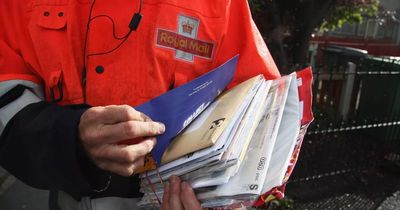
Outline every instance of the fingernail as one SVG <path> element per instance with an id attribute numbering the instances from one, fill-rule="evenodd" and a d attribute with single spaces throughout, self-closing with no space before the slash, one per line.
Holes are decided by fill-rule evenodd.
<path id="1" fill-rule="evenodd" d="M 153 143 L 153 148 L 157 143 L 157 139 L 154 137 L 153 137 L 150 139 Z"/>
<path id="2" fill-rule="evenodd" d="M 165 129 L 165 125 L 162 123 L 158 122 L 159 126 L 159 132 L 160 134 L 164 133 L 166 128 Z"/>
<path id="3" fill-rule="evenodd" d="M 171 184 L 175 184 L 175 183 L 179 182 L 179 178 L 176 176 L 171 176 L 170 180 L 171 182 Z"/>
<path id="4" fill-rule="evenodd" d="M 181 184 L 181 188 L 184 190 L 191 188 L 190 187 L 190 185 L 186 182 L 182 182 Z"/>

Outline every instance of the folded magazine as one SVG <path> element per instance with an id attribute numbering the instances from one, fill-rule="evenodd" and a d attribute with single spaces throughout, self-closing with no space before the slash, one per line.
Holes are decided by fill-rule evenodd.
<path id="1" fill-rule="evenodd" d="M 236 67 L 238 55 L 224 64 L 204 75 L 151 101 L 136 108 L 148 115 L 154 120 L 163 122 L 166 126 L 166 133 L 158 137 L 157 144 L 146 164 L 141 175 L 141 191 L 145 194 L 139 204 L 142 209 L 151 209 L 158 208 L 162 199 L 164 185 L 173 174 L 190 183 L 204 208 L 224 208 L 228 209 L 244 206 L 259 206 L 270 200 L 283 197 L 285 185 L 296 163 L 306 129 L 313 119 L 311 108 L 311 92 L 312 74 L 311 67 L 274 80 L 266 80 L 261 74 L 249 79 L 229 90 L 224 90 L 233 77 Z"/>

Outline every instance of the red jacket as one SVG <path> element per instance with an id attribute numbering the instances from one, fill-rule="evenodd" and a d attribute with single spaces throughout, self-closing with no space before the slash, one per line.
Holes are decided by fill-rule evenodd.
<path id="1" fill-rule="evenodd" d="M 124 37 L 130 30 L 128 26 L 134 13 L 138 11 L 140 0 L 61 0 L 0 0 L 0 165 L 24 182 L 37 188 L 63 190 L 78 199 L 83 196 L 100 197 L 114 196 L 121 197 L 138 197 L 139 181 L 137 177 L 126 178 L 114 175 L 108 190 L 101 193 L 94 192 L 93 189 L 102 189 L 109 178 L 108 173 L 99 169 L 89 160 L 79 144 L 77 127 L 81 116 L 87 107 L 77 106 L 60 106 L 39 100 L 56 101 L 61 105 L 88 103 L 93 106 L 112 104 L 129 104 L 134 106 L 144 102 L 188 81 L 216 67 L 235 55 L 240 54 L 237 72 L 231 86 L 262 72 L 267 78 L 279 78 L 279 73 L 260 34 L 252 21 L 246 0 L 143 0 L 141 13 L 143 17 L 138 29 L 125 38 Z"/>
<path id="2" fill-rule="evenodd" d="M 9 1 L 3 0 L 0 9 L 0 81 L 15 80 L 28 80 L 43 85 L 47 100 L 51 99 L 51 89 L 55 99 L 62 97 L 61 104 L 70 104 L 87 103 L 91 105 L 124 104 L 137 105 L 195 78 L 221 64 L 236 54 L 240 54 L 237 72 L 232 85 L 262 72 L 268 78 L 278 78 L 279 73 L 261 36 L 253 23 L 246 0 L 206 0 L 196 1 L 162 0 L 144 0 L 141 13 L 143 17 L 137 31 L 132 32 L 124 43 L 112 53 L 97 55 L 111 50 L 120 44 L 124 39 L 118 40 L 113 36 L 113 28 L 115 24 L 115 35 L 120 38 L 130 31 L 128 26 L 132 16 L 139 8 L 139 0 L 97 0 L 93 5 L 91 0 L 30 0 Z M 87 29 L 89 15 L 92 19 Z M 86 62 L 86 73 L 82 69 Z M 86 74 L 86 83 L 82 77 Z M 86 34 L 87 40 L 85 48 Z"/>

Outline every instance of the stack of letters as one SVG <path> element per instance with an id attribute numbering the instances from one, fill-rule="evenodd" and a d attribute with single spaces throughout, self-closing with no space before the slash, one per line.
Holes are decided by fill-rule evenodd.
<path id="1" fill-rule="evenodd" d="M 234 57 L 226 63 L 214 70 L 191 82 L 150 101 L 136 108 L 150 116 L 153 120 L 158 120 L 166 124 L 167 132 L 163 135 L 158 137 L 158 143 L 152 154 L 152 161 L 148 161 L 144 171 L 141 175 L 141 189 L 144 195 L 140 203 L 141 208 L 157 208 L 163 195 L 163 188 L 169 177 L 177 174 L 181 179 L 189 182 L 194 189 L 203 207 L 208 208 L 231 208 L 244 205 L 259 205 L 273 198 L 279 198 L 283 196 L 284 186 L 295 164 L 306 128 L 312 120 L 311 103 L 311 88 L 312 74 L 310 69 L 295 73 L 273 80 L 265 80 L 262 75 L 253 77 L 229 90 L 222 92 L 231 80 L 234 74 L 238 57 Z"/>

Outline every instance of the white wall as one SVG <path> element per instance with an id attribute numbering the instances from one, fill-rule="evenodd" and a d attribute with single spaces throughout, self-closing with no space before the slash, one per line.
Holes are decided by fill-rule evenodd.
<path id="1" fill-rule="evenodd" d="M 386 10 L 393 11 L 397 9 L 400 9 L 400 0 L 380 0 L 381 3 L 380 3 Z"/>

